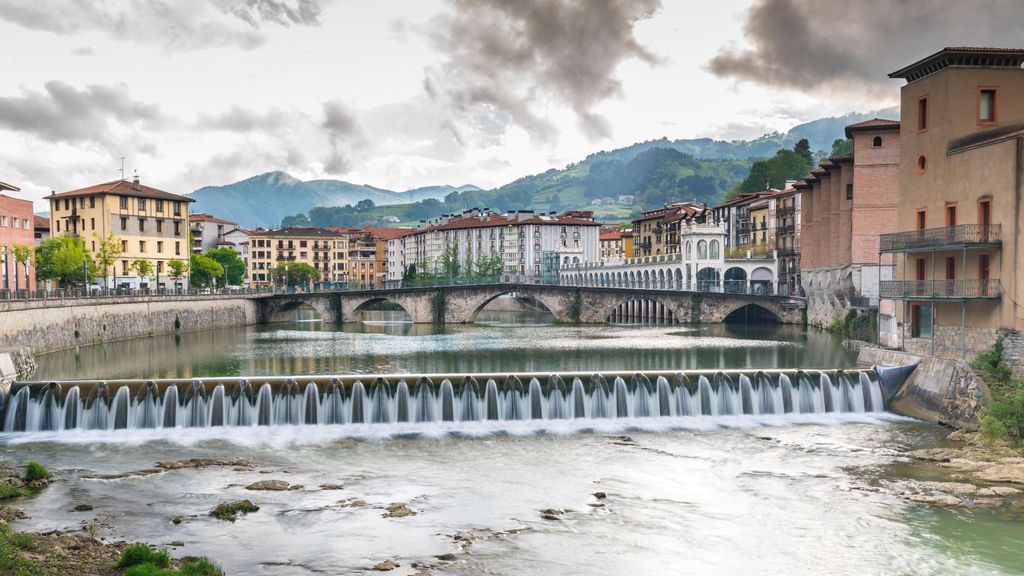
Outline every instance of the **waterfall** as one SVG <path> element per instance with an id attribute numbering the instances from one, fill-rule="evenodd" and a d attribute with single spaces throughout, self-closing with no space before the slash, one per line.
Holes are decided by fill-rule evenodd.
<path id="1" fill-rule="evenodd" d="M 885 410 L 879 378 L 873 371 L 793 371 L 709 372 L 617 375 L 563 376 L 554 373 L 543 380 L 530 375 L 527 384 L 512 374 L 501 381 L 488 377 L 481 387 L 474 377 L 445 377 L 437 383 L 420 376 L 411 388 L 405 379 L 376 377 L 368 388 L 359 379 L 346 384 L 339 378 L 316 380 L 279 379 L 269 382 L 254 380 L 222 381 L 148 381 L 125 385 L 114 382 L 15 384 L 3 410 L 3 432 L 143 429 L 189 427 L 240 427 L 286 425 L 312 426 L 366 424 L 582 419 L 704 417 L 877 412 Z"/>

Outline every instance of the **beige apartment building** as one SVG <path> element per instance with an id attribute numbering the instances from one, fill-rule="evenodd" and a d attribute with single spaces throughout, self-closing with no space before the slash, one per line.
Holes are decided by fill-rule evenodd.
<path id="1" fill-rule="evenodd" d="M 173 260 L 188 261 L 191 251 L 188 241 L 189 224 L 188 215 L 188 203 L 195 201 L 190 198 L 143 185 L 137 176 L 131 181 L 118 180 L 70 191 L 52 194 L 46 198 L 50 204 L 50 229 L 53 236 L 67 235 L 80 237 L 94 258 L 101 243 L 112 234 L 120 244 L 121 251 L 112 267 L 106 271 L 106 286 L 127 288 L 156 287 L 172 288 L 176 284 L 187 288 L 188 278 L 174 279 L 168 277 L 168 261 Z M 152 275 L 141 278 L 131 266 L 134 260 L 147 260 L 151 265 Z"/>
<path id="2" fill-rule="evenodd" d="M 298 263 L 307 264 L 321 272 L 320 285 L 341 284 L 348 282 L 348 263 L 349 239 L 347 233 L 320 228 L 290 227 L 274 230 L 255 230 L 250 237 L 248 275 L 249 287 L 280 285 L 281 279 L 274 279 L 274 269 L 280 266 L 287 266 Z"/>
<path id="3" fill-rule="evenodd" d="M 1024 243 L 1022 206 L 1024 185 L 1024 49 L 947 48 L 889 75 L 908 81 L 901 91 L 901 109 L 898 232 L 881 236 L 880 252 L 895 255 L 895 279 L 882 283 L 882 297 L 894 301 L 901 328 L 891 343 L 913 352 L 968 357 L 991 345 L 1001 330 L 1024 330 Z"/>

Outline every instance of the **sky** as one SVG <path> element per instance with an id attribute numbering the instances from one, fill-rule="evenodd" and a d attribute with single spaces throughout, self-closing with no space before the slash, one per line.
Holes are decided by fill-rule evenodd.
<path id="1" fill-rule="evenodd" d="M 1024 46 L 1024 1 L 1005 0 L 715 0 L 135 0 L 0 0 L 0 180 L 17 186 L 43 210 L 43 195 L 120 178 L 123 156 L 126 177 L 137 172 L 146 184 L 179 194 L 280 169 L 300 179 L 332 178 L 397 190 L 436 184 L 494 186 L 583 159 L 587 154 L 660 137 L 747 139 L 820 117 L 885 108 L 898 103 L 900 83 L 884 75 L 948 45 Z"/>

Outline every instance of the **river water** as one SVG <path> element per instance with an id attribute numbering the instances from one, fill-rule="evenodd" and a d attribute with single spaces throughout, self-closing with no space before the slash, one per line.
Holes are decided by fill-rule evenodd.
<path id="1" fill-rule="evenodd" d="M 941 443 L 944 430 L 886 414 L 823 415 L 543 422 L 501 427 L 483 421 L 458 432 L 339 426 L 80 432 L 55 435 L 6 434 L 0 442 L 0 458 L 13 464 L 38 459 L 62 479 L 23 505 L 31 518 L 15 523 L 20 530 L 93 529 L 106 538 L 183 544 L 174 555 L 211 555 L 231 574 L 271 575 L 357 574 L 388 558 L 402 565 L 390 574 L 413 574 L 413 562 L 430 563 L 429 574 L 1024 574 L 1024 522 L 985 511 L 950 512 L 908 504 L 872 487 L 892 474 L 902 451 Z M 37 379 L 344 373 L 753 368 L 851 368 L 856 358 L 828 334 L 796 327 L 666 326 L 581 327 L 544 324 L 546 317 L 493 313 L 480 325 L 436 329 L 386 321 L 391 317 L 339 328 L 308 320 L 283 325 L 228 329 L 108 344 L 41 356 Z M 243 458 L 252 468 L 226 466 L 148 474 L 157 461 L 197 458 Z M 261 509 L 232 524 L 207 516 L 216 503 L 250 497 Z M 244 485 L 275 478 L 302 488 L 279 492 L 248 491 Z M 384 517 L 387 504 L 404 501 L 417 515 L 401 518 Z M 71 512 L 79 504 L 92 504 L 92 512 Z M 565 510 L 546 520 L 544 509 Z M 433 558 L 451 552 L 453 562 Z"/>

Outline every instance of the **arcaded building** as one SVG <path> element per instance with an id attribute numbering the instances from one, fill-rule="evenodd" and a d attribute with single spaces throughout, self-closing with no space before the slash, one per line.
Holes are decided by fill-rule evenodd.
<path id="1" fill-rule="evenodd" d="M 893 325 L 893 309 L 880 304 L 879 281 L 892 275 L 891 256 L 879 253 L 879 236 L 897 230 L 897 202 L 899 187 L 900 121 L 873 119 L 848 126 L 845 133 L 853 142 L 853 153 L 827 159 L 793 187 L 801 192 L 802 207 L 800 252 L 802 284 L 808 300 L 808 323 L 825 327 L 852 309 L 871 310 L 878 309 L 880 325 Z"/>
<path id="2" fill-rule="evenodd" d="M 899 231 L 882 237 L 880 252 L 895 256 L 895 278 L 882 284 L 882 298 L 893 301 L 900 328 L 890 333 L 888 343 L 915 352 L 967 358 L 991 345 L 1001 330 L 1024 330 L 1024 237 L 1021 233 L 1024 217 L 1024 49 L 972 48 L 946 48 L 889 75 L 907 81 L 901 92 Z"/>

